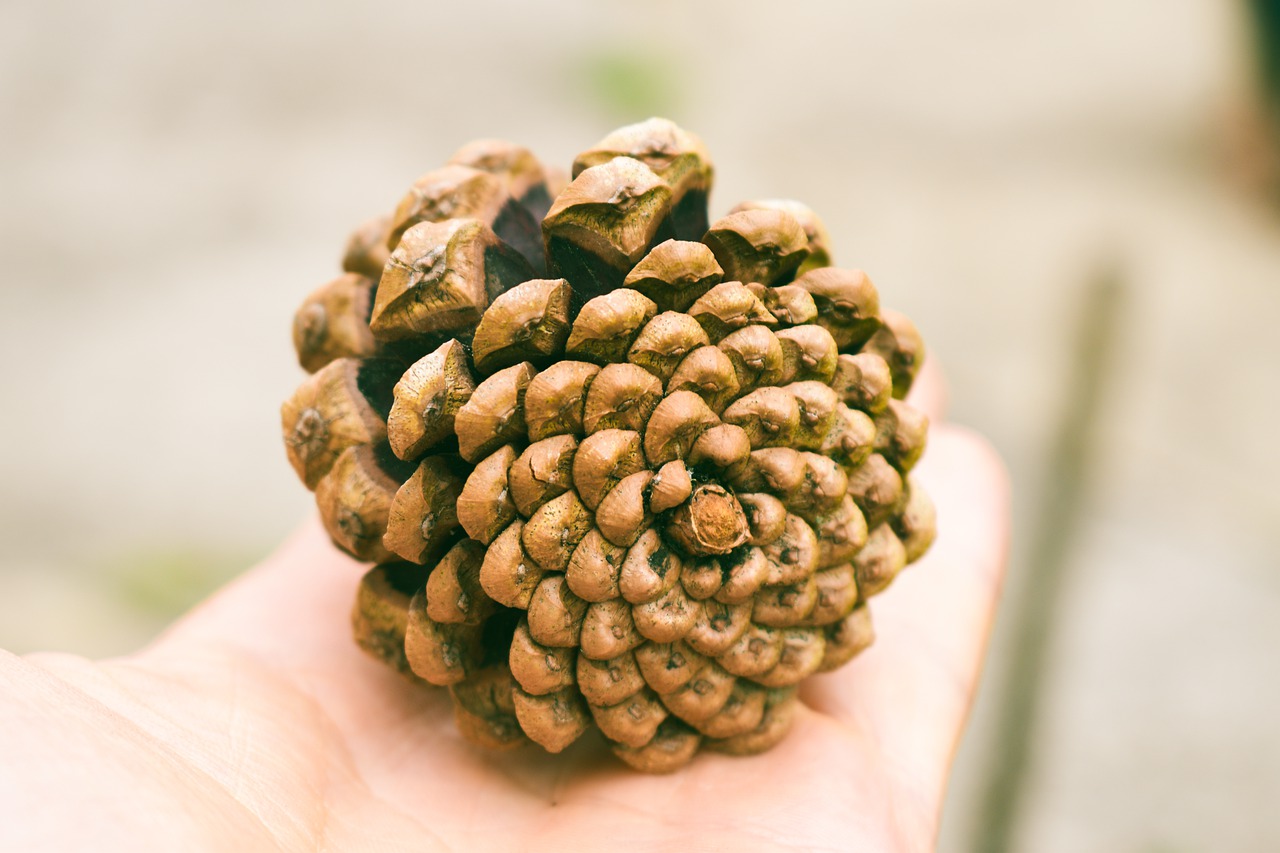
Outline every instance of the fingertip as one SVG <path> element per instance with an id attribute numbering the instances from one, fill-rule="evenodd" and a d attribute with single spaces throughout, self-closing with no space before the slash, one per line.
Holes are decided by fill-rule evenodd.
<path id="1" fill-rule="evenodd" d="M 991 441 L 975 429 L 959 424 L 948 422 L 933 425 L 929 432 L 929 444 L 917 470 L 924 476 L 934 479 L 941 477 L 943 471 L 959 474 L 963 471 L 978 479 L 993 496 L 1007 498 L 1010 487 L 1008 470 L 1002 457 Z"/>
<path id="2" fill-rule="evenodd" d="M 304 637 L 330 635 L 332 626 L 346 624 L 343 615 L 350 607 L 361 577 L 369 568 L 335 547 L 315 514 L 295 528 L 275 550 L 183 616 L 162 635 L 161 640 L 176 638 L 211 637 L 221 641 L 232 635 L 245 643 L 261 647 L 272 645 L 301 647 Z"/>
<path id="3" fill-rule="evenodd" d="M 1010 523 L 1011 487 L 1008 470 L 997 450 L 983 435 L 969 428 L 952 424 L 941 424 L 931 428 L 928 449 L 914 473 L 935 503 L 939 526 L 938 545 L 952 555 L 965 557 L 967 562 L 976 562 L 997 577 L 1002 574 L 1007 555 Z"/>
<path id="4" fill-rule="evenodd" d="M 332 542 L 317 513 L 312 513 L 292 530 L 264 562 L 273 562 L 280 559 L 293 559 L 299 557 L 354 562 L 353 558 L 340 551 Z"/>
<path id="5" fill-rule="evenodd" d="M 342 550 L 333 542 L 317 515 L 313 514 L 297 526 L 273 553 L 246 573 L 244 579 L 285 589 L 290 588 L 296 589 L 304 585 L 311 591 L 326 588 L 349 590 L 370 567 Z"/>
<path id="6" fill-rule="evenodd" d="M 946 378 L 938 359 L 927 356 L 906 398 L 907 403 L 926 414 L 932 422 L 939 422 L 945 417 L 949 402 L 949 395 Z"/>

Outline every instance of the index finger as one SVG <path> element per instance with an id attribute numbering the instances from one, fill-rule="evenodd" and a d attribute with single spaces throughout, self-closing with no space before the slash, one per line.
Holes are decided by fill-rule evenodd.
<path id="1" fill-rule="evenodd" d="M 973 697 L 1005 567 L 1009 532 L 1009 490 L 1003 465 L 987 442 L 969 430 L 943 424 L 931 430 L 929 449 L 914 473 L 937 506 L 938 537 L 931 551 L 915 565 L 908 567 L 889 589 L 870 603 L 876 642 L 842 670 L 808 680 L 801 696 L 815 710 L 831 715 L 874 741 L 892 766 L 909 777 L 914 786 L 940 800 L 948 768 Z"/>

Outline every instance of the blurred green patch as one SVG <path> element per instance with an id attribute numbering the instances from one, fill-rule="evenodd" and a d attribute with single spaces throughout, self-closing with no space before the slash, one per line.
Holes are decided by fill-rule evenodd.
<path id="1" fill-rule="evenodd" d="M 257 557 L 246 553 L 213 551 L 193 546 L 175 546 L 123 555 L 109 563 L 103 574 L 109 588 L 117 594 L 122 602 L 142 614 L 168 619 L 179 615 L 256 561 Z"/>
<path id="2" fill-rule="evenodd" d="M 567 70 L 570 79 L 585 101 L 611 121 L 637 121 L 656 115 L 672 118 L 681 108 L 681 81 L 688 78 L 682 60 L 678 57 L 650 47 L 615 46 L 606 50 L 585 52 L 570 60 Z"/>
<path id="3" fill-rule="evenodd" d="M 1252 16 L 1258 71 L 1265 95 L 1273 112 L 1273 119 L 1280 119 L 1280 75 L 1280 0 L 1251 0 L 1248 4 Z"/>
<path id="4" fill-rule="evenodd" d="M 1244 148 L 1245 178 L 1251 183 L 1256 183 L 1271 196 L 1273 202 L 1280 202 L 1280 0 L 1246 0 L 1249 28 L 1251 37 L 1255 81 L 1258 103 L 1258 119 L 1256 126 L 1246 129 L 1246 139 L 1253 144 Z"/>

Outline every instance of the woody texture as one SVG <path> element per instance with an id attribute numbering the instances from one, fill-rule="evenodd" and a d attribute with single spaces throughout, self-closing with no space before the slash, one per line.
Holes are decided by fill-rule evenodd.
<path id="1" fill-rule="evenodd" d="M 706 206 L 714 172 L 700 139 L 667 121 L 653 119 L 615 131 L 575 159 L 570 177 L 556 179 L 525 148 L 499 141 L 476 141 L 415 182 L 391 214 L 361 225 L 346 245 L 342 275 L 310 294 L 294 317 L 294 343 L 308 378 L 281 409 L 287 458 L 315 498 L 333 544 L 372 566 L 357 590 L 352 622 L 357 643 L 407 676 L 451 691 L 459 732 L 475 743 L 502 749 L 531 743 L 557 753 L 595 728 L 627 764 L 649 773 L 675 770 L 704 748 L 737 755 L 763 752 L 785 736 L 793 718 L 799 681 L 844 665 L 874 640 L 869 601 L 930 546 L 935 530 L 933 505 L 909 473 L 924 449 L 928 420 L 903 401 L 925 353 L 912 322 L 885 307 L 865 272 L 832 266 L 830 238 L 815 212 L 795 201 L 750 201 L 709 222 Z"/>

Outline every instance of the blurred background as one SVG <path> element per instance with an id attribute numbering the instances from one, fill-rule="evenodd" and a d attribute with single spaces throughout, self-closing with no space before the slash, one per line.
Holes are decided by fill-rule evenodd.
<path id="1" fill-rule="evenodd" d="M 185 607 L 265 553 L 310 510 L 309 498 L 284 461 L 277 407 L 302 378 L 289 345 L 292 310 L 305 294 L 334 275 L 346 233 L 365 217 L 391 209 L 409 183 L 474 136 L 511 137 L 561 167 L 614 126 L 662 113 L 704 136 L 718 167 L 713 216 L 743 198 L 789 196 L 807 201 L 830 225 L 837 262 L 869 270 L 888 303 L 912 315 L 951 378 L 953 417 L 988 434 L 1012 467 L 1016 504 L 1014 561 L 990 662 L 945 813 L 942 850 L 1125 851 L 1278 850 L 1280 842 L 1280 457 L 1275 438 L 1280 396 L 1280 4 L 1274 0 L 1084 0 L 1062 5 L 1004 0 L 861 2 L 614 2 L 294 3 L 9 0 L 0 6 L 0 392 L 0 646 L 20 653 L 45 647 L 104 657 L 136 648 Z"/>

